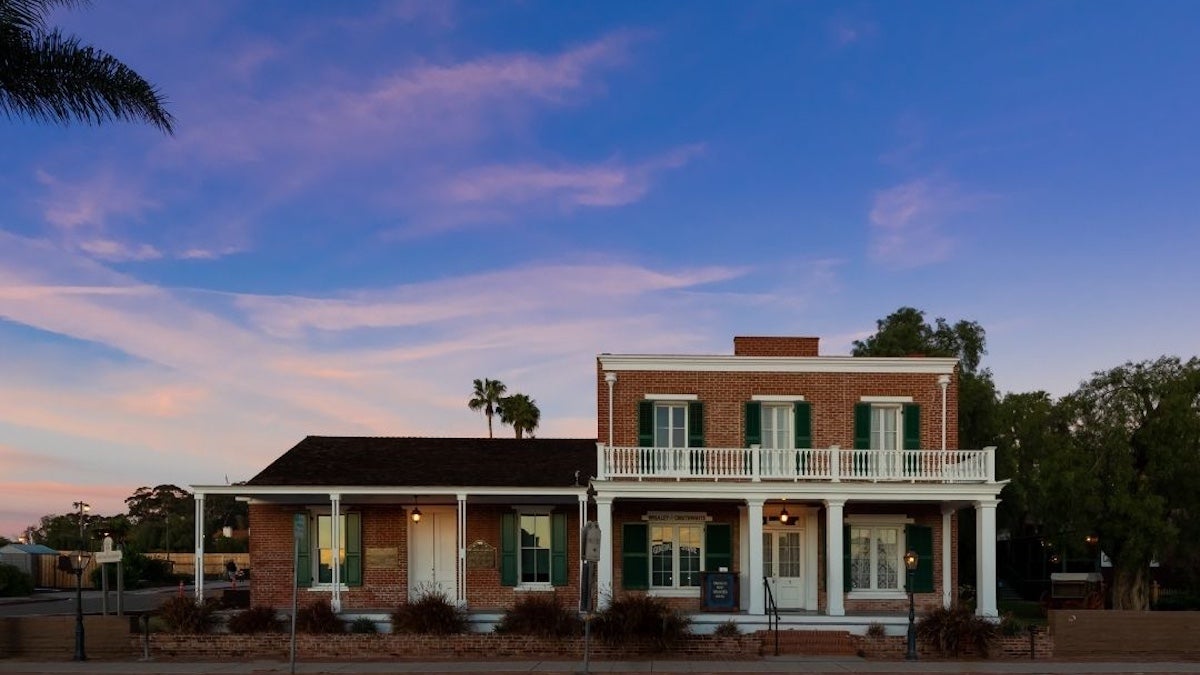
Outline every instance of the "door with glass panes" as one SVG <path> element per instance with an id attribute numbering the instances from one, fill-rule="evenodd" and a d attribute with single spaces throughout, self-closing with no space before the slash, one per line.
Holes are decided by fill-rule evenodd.
<path id="1" fill-rule="evenodd" d="M 768 529 L 763 532 L 763 574 L 779 609 L 804 609 L 803 530 L 790 528 Z"/>

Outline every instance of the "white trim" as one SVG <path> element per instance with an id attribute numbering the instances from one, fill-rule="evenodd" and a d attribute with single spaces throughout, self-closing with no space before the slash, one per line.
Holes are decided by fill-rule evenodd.
<path id="1" fill-rule="evenodd" d="M 660 587 L 650 587 L 646 592 L 648 596 L 653 597 L 678 598 L 683 598 L 700 597 L 701 588 L 697 587 L 676 588 Z"/>
<path id="2" fill-rule="evenodd" d="M 587 486 L 571 487 L 537 487 L 503 486 L 495 487 L 473 486 L 356 486 L 350 485 L 328 486 L 296 485 L 274 486 L 245 485 L 189 485 L 193 495 L 212 494 L 227 494 L 243 496 L 263 495 L 321 495 L 327 499 L 332 492 L 340 493 L 343 501 L 351 501 L 354 496 L 397 496 L 410 497 L 414 495 L 427 496 L 458 496 L 466 489 L 471 496 L 507 496 L 516 495 L 528 498 L 532 496 L 561 497 L 587 495 Z"/>
<path id="3" fill-rule="evenodd" d="M 599 497 L 612 501 L 620 498 L 689 500 L 708 504 L 714 499 L 744 500 L 758 498 L 775 500 L 785 496 L 792 500 L 873 502 L 936 503 L 966 501 L 995 500 L 1008 481 L 992 483 L 859 483 L 848 482 L 832 483 L 824 481 L 778 483 L 733 481 L 703 482 L 649 481 L 596 481 L 592 482 Z"/>
<path id="4" fill-rule="evenodd" d="M 906 600 L 908 595 L 902 590 L 897 591 L 891 590 L 855 590 L 847 592 L 845 596 L 847 600 Z"/>
<path id="5" fill-rule="evenodd" d="M 667 402 L 676 401 L 699 401 L 698 394 L 673 394 L 645 393 L 642 400 Z"/>
<path id="6" fill-rule="evenodd" d="M 863 403 L 880 403 L 884 404 L 893 403 L 912 403 L 914 400 L 912 396 L 860 396 L 859 401 Z"/>
<path id="7" fill-rule="evenodd" d="M 959 360 L 952 358 L 928 357 L 860 357 L 838 356 L 810 357 L 770 357 L 715 355 L 620 355 L 602 354 L 597 357 L 604 371 L 732 372 L 853 373 L 952 374 Z"/>
<path id="8" fill-rule="evenodd" d="M 514 592 L 554 592 L 555 588 L 551 583 L 531 582 L 529 583 L 520 583 L 514 587 Z"/>
<path id="9" fill-rule="evenodd" d="M 764 402 L 775 402 L 779 403 L 794 402 L 803 402 L 807 399 L 802 395 L 751 395 L 751 401 Z"/>
<path id="10" fill-rule="evenodd" d="M 844 516 L 844 522 L 851 524 L 861 524 L 870 525 L 893 526 L 909 524 L 914 524 L 915 520 L 907 515 L 899 514 L 885 514 L 881 515 L 867 514 L 855 514 Z"/>

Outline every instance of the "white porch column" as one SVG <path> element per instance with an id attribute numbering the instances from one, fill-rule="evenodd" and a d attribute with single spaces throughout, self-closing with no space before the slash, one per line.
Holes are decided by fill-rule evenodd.
<path id="1" fill-rule="evenodd" d="M 341 612 L 341 568 L 340 559 L 342 554 L 341 545 L 340 509 L 340 494 L 332 493 L 330 497 L 331 503 L 331 526 L 330 531 L 331 539 L 332 572 L 331 607 L 334 612 Z"/>
<path id="2" fill-rule="evenodd" d="M 825 500 L 827 519 L 826 564 L 827 612 L 829 616 L 845 616 L 844 599 L 843 558 L 843 508 L 846 500 Z"/>
<path id="3" fill-rule="evenodd" d="M 746 511 L 747 522 L 748 554 L 746 564 L 749 583 L 743 586 L 745 593 L 749 594 L 750 599 L 748 609 L 750 615 L 766 615 L 766 603 L 762 586 L 763 582 L 762 574 L 763 568 L 763 511 L 764 499 L 746 499 L 747 506 Z"/>
<path id="4" fill-rule="evenodd" d="M 456 535 L 458 554 L 456 564 L 456 582 L 457 604 L 463 608 L 467 605 L 466 551 L 467 542 L 467 494 L 460 493 L 456 495 L 457 505 L 457 531 Z"/>
<path id="5" fill-rule="evenodd" d="M 204 510 L 205 498 L 204 493 L 198 492 L 194 494 L 195 510 L 195 552 L 194 587 L 195 599 L 198 604 L 203 602 L 204 596 L 204 548 L 206 528 L 204 522 Z"/>
<path id="6" fill-rule="evenodd" d="M 943 607 L 949 609 L 953 603 L 954 591 L 952 577 L 952 551 L 953 545 L 951 517 L 955 509 L 951 505 L 943 504 L 941 508 L 942 518 L 942 597 Z"/>
<path id="7" fill-rule="evenodd" d="M 578 576 L 580 588 L 583 588 L 584 582 L 584 573 L 585 569 L 583 551 L 583 532 L 587 522 L 587 505 L 588 497 L 586 493 L 579 495 L 578 510 L 578 530 L 579 535 L 578 558 Z"/>
<path id="8" fill-rule="evenodd" d="M 738 531 L 741 535 L 738 542 L 739 548 L 739 554 L 737 559 L 743 562 L 739 575 L 739 582 L 741 590 L 739 594 L 739 608 L 744 611 L 748 611 L 750 606 L 750 599 L 753 594 L 751 590 L 753 577 L 748 565 L 749 556 L 748 509 L 746 505 L 742 504 L 737 506 L 739 522 Z"/>
<path id="9" fill-rule="evenodd" d="M 604 496 L 596 496 L 597 523 L 601 531 L 601 542 L 600 559 L 597 571 L 597 609 L 605 609 L 616 592 L 613 586 L 613 567 L 614 563 L 613 550 L 614 535 L 612 517 L 612 497 Z"/>
<path id="10" fill-rule="evenodd" d="M 997 600 L 996 556 L 996 508 L 998 500 L 993 499 L 975 502 L 976 514 L 976 551 L 977 615 L 985 617 L 998 617 Z"/>

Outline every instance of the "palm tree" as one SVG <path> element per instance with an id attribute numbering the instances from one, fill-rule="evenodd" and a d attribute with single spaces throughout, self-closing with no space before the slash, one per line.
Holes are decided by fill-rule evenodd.
<path id="1" fill-rule="evenodd" d="M 499 412 L 502 423 L 512 425 L 517 439 L 521 439 L 526 431 L 531 434 L 537 427 L 540 421 L 540 411 L 535 402 L 527 395 L 518 393 L 500 400 Z"/>
<path id="2" fill-rule="evenodd" d="M 489 438 L 493 438 L 493 430 L 492 421 L 496 408 L 502 400 L 507 390 L 506 386 L 500 380 L 484 379 L 475 379 L 473 396 L 468 403 L 469 409 L 477 411 L 482 409 L 487 418 Z"/>
<path id="3" fill-rule="evenodd" d="M 169 134 L 173 133 L 174 118 L 165 108 L 165 100 L 155 87 L 110 54 L 80 42 L 75 36 L 63 36 L 57 29 L 45 25 L 49 15 L 56 6 L 77 6 L 87 4 L 87 0 L 0 0 L 0 112 L 10 117 L 24 117 L 38 121 L 99 123 L 112 119 L 144 121 Z"/>

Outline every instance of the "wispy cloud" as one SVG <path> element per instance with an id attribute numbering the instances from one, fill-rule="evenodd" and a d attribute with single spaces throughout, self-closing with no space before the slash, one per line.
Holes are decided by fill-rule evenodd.
<path id="1" fill-rule="evenodd" d="M 979 203 L 979 196 L 965 193 L 954 183 L 941 178 L 927 177 L 908 181 L 875 193 L 869 214 L 870 226 L 869 256 L 875 261 L 894 268 L 911 268 L 939 262 L 948 258 L 954 250 L 956 239 L 946 231 L 947 220 L 952 216 L 971 209 Z"/>
<path id="2" fill-rule="evenodd" d="M 470 143 L 497 130 L 505 121 L 523 117 L 531 106 L 565 106 L 604 89 L 590 78 L 595 72 L 625 63 L 634 33 L 615 33 L 556 54 L 509 53 L 446 64 L 420 63 L 397 69 L 394 73 L 356 84 L 346 72 L 321 80 L 308 80 L 292 91 L 272 92 L 270 99 L 245 98 L 219 101 L 201 118 L 206 121 L 180 134 L 180 141 L 168 150 L 184 157 L 206 158 L 220 164 L 254 162 L 319 151 L 324 162 L 388 156 L 397 149 Z"/>
<path id="3" fill-rule="evenodd" d="M 846 48 L 872 39 L 877 36 L 879 29 L 878 25 L 875 21 L 843 15 L 839 15 L 827 22 L 827 33 L 834 46 L 838 48 Z"/>
<path id="4" fill-rule="evenodd" d="M 460 174 L 445 187 L 445 197 L 453 202 L 472 203 L 484 202 L 518 204 L 537 202 L 552 202 L 564 207 L 581 206 L 619 206 L 639 200 L 645 195 L 655 174 L 661 170 L 680 167 L 704 150 L 700 144 L 675 149 L 660 157 L 632 165 L 624 165 L 614 162 L 597 165 L 565 165 L 550 167 L 533 164 L 499 165 L 473 169 Z"/>

